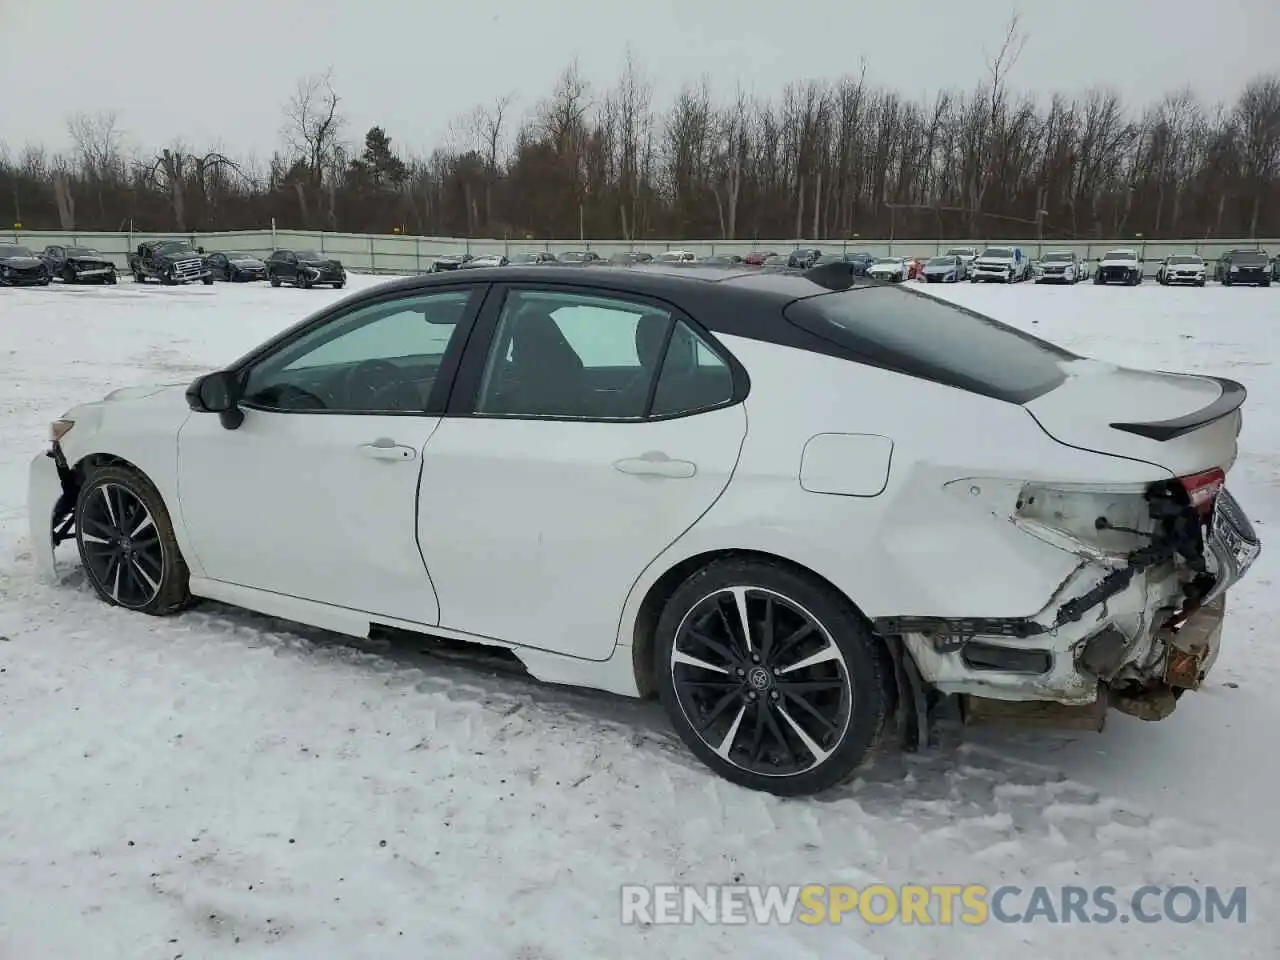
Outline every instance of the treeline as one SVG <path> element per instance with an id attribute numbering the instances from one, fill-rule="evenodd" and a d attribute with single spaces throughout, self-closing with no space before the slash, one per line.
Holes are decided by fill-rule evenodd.
<path id="1" fill-rule="evenodd" d="M 115 115 L 75 116 L 68 123 L 73 150 L 54 154 L 34 145 L 0 154 L 0 227 L 19 222 L 27 229 L 202 231 L 263 228 L 274 218 L 279 228 L 476 237 L 679 239 L 953 237 L 978 238 L 1234 238 L 1280 236 L 1280 75 L 1258 76 L 1232 104 L 1208 105 L 1187 89 L 1135 110 L 1111 89 L 1038 101 L 1011 88 L 1009 74 L 1021 47 L 1016 20 L 980 87 L 916 103 L 870 82 L 864 70 L 832 82 L 796 82 L 771 99 L 715 98 L 706 80 L 689 85 L 663 110 L 642 67 L 630 58 L 612 88 L 595 90 L 572 64 L 547 98 L 520 117 L 510 96 L 476 108 L 456 121 L 448 142 L 423 158 L 398 153 L 388 132 L 376 125 L 354 146 L 349 143 L 341 100 L 330 73 L 303 79 L 284 105 L 281 147 L 265 162 L 177 143 L 151 152 L 127 148 Z"/>

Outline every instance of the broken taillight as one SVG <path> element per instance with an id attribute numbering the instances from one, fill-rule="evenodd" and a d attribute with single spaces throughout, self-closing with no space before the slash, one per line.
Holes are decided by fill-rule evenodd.
<path id="1" fill-rule="evenodd" d="M 1225 472 L 1218 467 L 1210 470 L 1178 478 L 1178 482 L 1186 493 L 1191 508 L 1197 513 L 1206 516 L 1211 513 L 1215 502 L 1225 483 Z"/>

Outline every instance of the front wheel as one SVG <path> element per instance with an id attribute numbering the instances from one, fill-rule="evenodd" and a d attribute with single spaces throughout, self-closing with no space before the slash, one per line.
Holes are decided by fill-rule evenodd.
<path id="1" fill-rule="evenodd" d="M 271 286 L 277 288 L 281 286 L 281 282 L 278 276 L 272 274 L 269 278 L 269 282 Z"/>
<path id="2" fill-rule="evenodd" d="M 214 282 L 214 278 L 210 275 L 202 278 L 202 283 L 205 285 L 212 285 Z"/>
<path id="3" fill-rule="evenodd" d="M 871 755 L 881 740 L 891 705 L 891 666 L 886 649 L 846 599 L 812 577 L 770 561 L 728 559 L 713 563 L 689 578 L 668 601 L 658 621 L 655 646 L 655 669 L 661 700 L 678 734 L 696 755 L 717 774 L 741 786 L 782 795 L 806 795 L 828 789 L 849 778 Z"/>
<path id="4" fill-rule="evenodd" d="M 75 511 L 76 541 L 87 576 L 97 595 L 108 604 L 154 615 L 173 614 L 191 603 L 188 570 L 176 540 L 170 516 L 158 491 L 145 475 L 131 467 L 113 465 L 92 472 L 78 494 Z"/>

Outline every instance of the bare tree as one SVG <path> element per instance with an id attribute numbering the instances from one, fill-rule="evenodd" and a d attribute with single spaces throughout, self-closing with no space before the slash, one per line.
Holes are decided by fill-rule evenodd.
<path id="1" fill-rule="evenodd" d="M 105 216 L 107 192 L 123 175 L 125 165 L 122 146 L 123 138 L 115 111 L 105 111 L 92 115 L 81 112 L 68 117 L 67 128 L 77 151 L 77 159 L 92 188 L 100 215 Z M 69 205 L 74 208 L 74 201 Z"/>
<path id="2" fill-rule="evenodd" d="M 1241 97 L 1236 110 L 1236 123 L 1240 139 L 1241 171 L 1250 202 L 1249 231 L 1250 238 L 1256 238 L 1260 213 L 1267 191 L 1267 186 L 1280 175 L 1280 74 L 1272 74 L 1255 80 L 1248 85 Z"/>
<path id="3" fill-rule="evenodd" d="M 345 119 L 338 108 L 341 101 L 332 84 L 332 70 L 302 78 L 297 84 L 284 109 L 283 137 L 296 157 L 302 160 L 314 183 L 319 186 L 326 171 L 335 167 L 345 123 Z"/>

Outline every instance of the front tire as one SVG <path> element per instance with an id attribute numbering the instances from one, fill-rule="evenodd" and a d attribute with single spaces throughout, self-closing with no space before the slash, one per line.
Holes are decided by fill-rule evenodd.
<path id="1" fill-rule="evenodd" d="M 849 602 L 826 584 L 774 561 L 727 559 L 713 563 L 691 576 L 671 597 L 660 615 L 655 638 L 655 669 L 661 701 L 678 734 L 698 758 L 723 778 L 745 787 L 781 795 L 806 795 L 826 790 L 848 779 L 871 755 L 880 742 L 891 707 L 889 654 Z"/>
<path id="2" fill-rule="evenodd" d="M 281 286 L 281 281 L 279 277 L 275 275 L 269 275 L 269 282 L 272 287 L 277 288 Z"/>
<path id="3" fill-rule="evenodd" d="M 169 615 L 191 604 L 188 569 L 175 537 L 171 518 L 160 494 L 146 476 L 133 467 L 114 465 L 95 470 L 81 487 L 75 507 L 76 542 L 89 580 L 98 596 L 107 604 L 153 615 Z"/>

